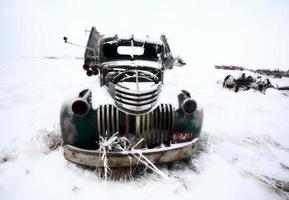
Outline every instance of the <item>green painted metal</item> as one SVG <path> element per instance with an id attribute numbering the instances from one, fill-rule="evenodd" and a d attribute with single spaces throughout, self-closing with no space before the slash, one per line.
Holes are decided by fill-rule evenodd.
<path id="1" fill-rule="evenodd" d="M 175 133 L 191 133 L 193 134 L 193 138 L 195 138 L 199 137 L 201 130 L 203 122 L 203 109 L 197 110 L 191 114 L 188 115 L 183 112 L 180 108 L 175 111 L 175 125 L 173 131 Z"/>
<path id="2" fill-rule="evenodd" d="M 66 144 L 73 145 L 77 147 L 88 149 L 98 149 L 99 136 L 97 124 L 97 116 L 96 114 L 97 110 L 90 109 L 86 115 L 82 116 L 75 115 L 71 110 L 71 102 L 65 102 L 61 112 L 60 120 L 61 126 L 61 130 L 65 145 Z M 201 130 L 203 122 L 203 110 L 196 110 L 193 114 L 187 115 L 180 109 L 178 109 L 174 111 L 175 113 L 175 120 L 172 133 L 192 133 L 192 139 L 199 137 Z"/>
<path id="3" fill-rule="evenodd" d="M 90 149 L 98 149 L 99 136 L 97 130 L 97 126 L 96 111 L 91 108 L 91 105 L 89 111 L 85 115 L 81 116 L 76 115 L 72 112 L 71 107 L 73 101 L 67 99 L 63 105 L 61 111 L 60 119 L 61 131 L 64 142 L 64 144 L 68 144 L 73 145 L 79 147 Z M 91 94 L 86 99 L 89 104 L 91 104 L 90 100 Z M 78 98 L 80 97 L 75 97 Z"/>

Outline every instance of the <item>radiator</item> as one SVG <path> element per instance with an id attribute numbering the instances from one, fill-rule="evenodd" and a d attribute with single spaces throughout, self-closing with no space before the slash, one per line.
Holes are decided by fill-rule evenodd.
<path id="1" fill-rule="evenodd" d="M 147 147 L 151 147 L 159 145 L 163 143 L 169 145 L 172 138 L 172 133 L 174 125 L 175 120 L 174 109 L 171 104 L 160 104 L 157 108 L 152 111 L 145 114 L 139 115 L 131 115 L 123 112 L 119 110 L 113 105 L 100 105 L 96 111 L 97 117 L 97 125 L 98 131 L 100 136 L 104 137 L 109 138 L 114 134 L 118 132 L 120 136 L 125 136 L 130 139 L 129 136 L 133 135 L 135 139 L 132 143 L 135 143 L 143 138 Z"/>

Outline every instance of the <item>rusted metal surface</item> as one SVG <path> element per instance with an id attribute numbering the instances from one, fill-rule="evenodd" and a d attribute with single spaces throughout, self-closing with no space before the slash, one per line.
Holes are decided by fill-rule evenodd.
<path id="1" fill-rule="evenodd" d="M 119 112 L 116 107 L 110 104 L 106 104 L 108 105 L 100 105 L 97 110 L 97 120 L 98 134 L 99 132 L 102 137 L 110 137 L 117 132 L 119 132 Z"/>
<path id="2" fill-rule="evenodd" d="M 128 134 L 131 125 L 133 128 L 133 125 L 129 123 L 135 123 L 134 128 L 134 133 L 138 139 L 144 138 L 145 142 L 148 146 L 157 146 L 163 143 L 167 145 L 171 141 L 172 137 L 172 133 L 175 119 L 174 110 L 171 104 L 160 104 L 156 109 L 151 112 L 144 114 L 130 117 L 135 120 L 131 121 L 129 119 L 129 114 L 118 110 L 114 105 L 108 104 L 107 105 L 99 105 L 96 111 L 98 132 L 103 138 L 107 137 L 110 138 L 114 134 L 120 132 L 119 126 L 123 125 L 124 129 L 120 133 L 124 135 L 128 138 Z M 120 120 L 120 112 L 122 112 L 123 120 Z M 134 145 L 134 141 L 132 141 L 132 145 Z"/>
<path id="3" fill-rule="evenodd" d="M 158 148 L 150 149 L 142 149 L 130 151 L 116 152 L 110 152 L 106 153 L 107 158 L 109 167 L 127 167 L 131 166 L 142 165 L 142 163 L 138 160 L 143 158 L 139 155 L 141 155 L 148 159 L 151 162 L 155 164 L 160 163 L 167 163 L 185 159 L 189 157 L 197 151 L 198 145 L 198 138 L 196 138 L 189 142 L 181 143 L 177 144 L 173 144 L 169 147 Z M 90 167 L 103 167 L 103 162 L 101 158 L 104 153 L 99 150 L 88 150 L 82 149 L 69 145 L 64 145 L 64 157 L 68 160 L 72 162 Z"/>

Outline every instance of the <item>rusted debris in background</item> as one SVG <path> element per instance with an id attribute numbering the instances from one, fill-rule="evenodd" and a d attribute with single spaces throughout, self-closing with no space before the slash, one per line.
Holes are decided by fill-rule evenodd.
<path id="1" fill-rule="evenodd" d="M 244 68 L 240 66 L 228 65 L 215 65 L 215 69 L 219 69 L 230 70 L 238 70 L 243 71 L 244 69 Z"/>
<path id="2" fill-rule="evenodd" d="M 278 69 L 273 70 L 265 69 L 259 69 L 255 70 L 255 73 L 258 73 L 262 75 L 272 76 L 274 78 L 280 78 L 285 77 L 289 78 L 289 70 L 285 71 L 282 71 Z"/>
<path id="3" fill-rule="evenodd" d="M 236 92 L 238 92 L 240 90 L 246 90 L 253 89 L 253 90 L 261 92 L 265 94 L 266 89 L 271 88 L 275 88 L 271 83 L 269 79 L 267 78 L 265 78 L 265 79 L 260 76 L 259 76 L 256 78 L 249 75 L 247 75 L 244 73 L 242 73 L 239 77 L 235 77 L 231 75 L 228 75 L 224 78 L 223 83 L 223 87 L 225 88 L 232 89 Z"/>
<path id="4" fill-rule="evenodd" d="M 279 90 L 289 90 L 289 86 L 283 86 L 273 85 L 270 80 L 269 78 L 282 78 L 284 77 L 289 78 L 289 69 L 288 71 L 284 71 L 277 69 L 273 70 L 265 69 L 260 69 L 254 70 L 245 68 L 241 66 L 227 65 L 215 65 L 215 69 L 231 70 L 235 70 L 242 71 L 241 75 L 237 77 L 238 76 L 228 75 L 226 76 L 223 81 L 223 87 L 226 88 L 234 90 L 236 93 L 240 90 L 247 90 L 252 89 L 256 91 L 260 91 L 261 93 L 265 94 L 266 89 L 271 88 Z M 248 75 L 245 73 L 246 71 L 256 73 L 256 78 L 252 75 Z M 263 76 L 267 76 L 268 78 L 263 77 Z"/>
<path id="5" fill-rule="evenodd" d="M 215 65 L 215 69 L 231 70 L 235 70 L 244 71 L 244 70 L 248 71 L 262 75 L 270 76 L 271 77 L 276 78 L 280 78 L 285 77 L 289 78 L 289 70 L 285 71 L 284 71 L 277 69 L 272 70 L 266 69 L 259 69 L 255 70 L 242 67 L 243 66 L 226 65 Z"/>

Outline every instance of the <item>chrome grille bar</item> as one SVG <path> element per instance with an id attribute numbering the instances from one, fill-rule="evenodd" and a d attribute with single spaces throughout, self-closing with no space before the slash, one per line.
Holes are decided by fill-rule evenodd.
<path id="1" fill-rule="evenodd" d="M 105 105 L 106 109 L 105 107 L 106 115 L 106 124 L 107 134 L 107 138 L 110 138 L 111 137 L 110 122 L 111 119 L 110 114 L 111 114 L 109 110 L 109 106 L 111 105 Z"/>
<path id="2" fill-rule="evenodd" d="M 110 105 L 111 113 L 111 133 L 114 134 L 115 132 L 115 108 L 114 110 L 112 105 Z"/>
<path id="3" fill-rule="evenodd" d="M 162 141 L 165 142 L 166 141 L 166 137 L 167 133 L 166 135 L 167 121 L 166 123 L 167 117 L 166 106 L 167 105 L 163 104 L 163 112 L 162 110 L 163 116 L 163 126 L 162 130 L 163 132 L 162 137 Z"/>
<path id="4" fill-rule="evenodd" d="M 119 132 L 119 111 L 114 107 L 113 107 L 116 114 L 116 121 L 115 119 L 116 128 L 115 132 Z"/>
<path id="5" fill-rule="evenodd" d="M 122 87 L 118 85 L 114 85 L 114 97 L 116 104 L 128 110 L 134 111 L 137 112 L 141 112 L 150 108 L 156 103 L 158 96 L 160 88 L 159 89 L 160 85 L 156 85 L 148 90 L 144 91 L 136 90 L 131 90 L 127 88 Z"/>
<path id="6" fill-rule="evenodd" d="M 97 118 L 97 125 L 98 133 L 104 138 L 106 137 L 107 139 L 117 132 L 119 132 L 119 112 L 117 108 L 115 106 L 111 105 L 100 105 L 97 110 L 97 114 L 96 112 Z"/>
<path id="7" fill-rule="evenodd" d="M 146 136 L 148 139 L 148 143 L 149 143 L 153 142 L 151 141 L 151 137 L 149 133 L 150 133 L 150 129 L 149 131 L 150 125 L 150 113 L 148 113 L 147 115 L 146 113 L 147 120 L 146 135 Z"/>
<path id="8" fill-rule="evenodd" d="M 149 99 L 143 100 L 141 99 L 133 101 L 131 100 L 123 99 L 117 96 L 115 96 L 115 100 L 120 103 L 131 105 L 136 106 L 141 106 L 153 103 L 157 100 L 157 96 L 154 97 Z"/>
<path id="9" fill-rule="evenodd" d="M 136 139 L 137 140 L 133 142 L 137 142 L 143 138 L 146 146 L 157 146 L 163 143 L 167 146 L 171 140 L 172 131 L 174 126 L 174 110 L 171 104 L 160 104 L 155 110 L 149 113 L 144 114 L 131 117 L 136 121 L 134 126 L 131 125 L 132 121 L 128 122 L 128 119 L 123 120 L 125 124 L 122 124 L 122 128 L 124 125 L 126 130 L 134 131 L 131 134 L 135 135 Z M 119 114 L 120 111 L 113 105 L 100 105 L 97 110 L 97 119 L 98 131 L 100 136 L 108 138 L 117 132 L 119 132 L 120 123 Z M 126 112 L 123 116 L 128 118 L 128 114 Z M 131 130 L 130 126 L 135 128 Z"/>
<path id="10" fill-rule="evenodd" d="M 103 135 L 102 133 L 103 138 L 105 138 L 107 134 L 107 132 L 105 126 L 105 120 L 106 122 L 105 113 L 106 109 L 105 111 L 105 104 L 104 107 L 100 110 L 102 110 L 102 114 L 101 119 L 103 119 L 102 122 L 102 131 Z"/>

